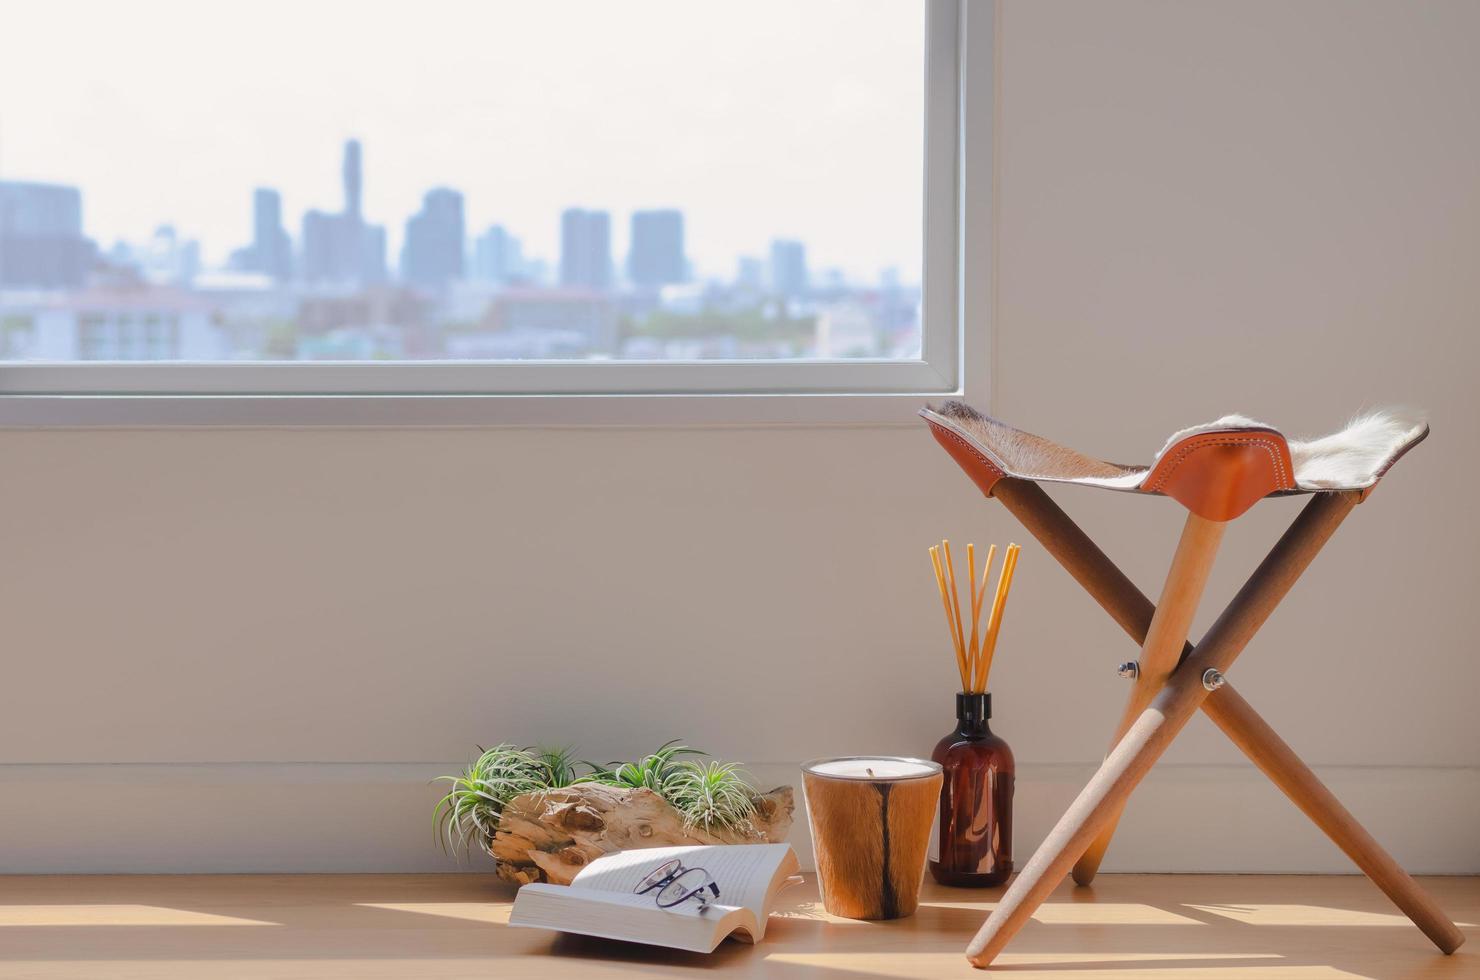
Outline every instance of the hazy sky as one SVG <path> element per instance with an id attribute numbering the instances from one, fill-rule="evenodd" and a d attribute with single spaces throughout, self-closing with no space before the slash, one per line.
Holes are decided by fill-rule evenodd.
<path id="1" fill-rule="evenodd" d="M 731 273 L 736 254 L 763 254 L 772 236 L 806 240 L 814 268 L 835 265 L 869 277 L 893 264 L 915 280 L 921 257 L 923 1 L 917 0 L 334 0 L 105 0 L 0 1 L 0 178 L 53 181 L 83 188 L 85 231 L 106 246 L 118 238 L 143 239 L 160 222 L 202 239 L 211 264 L 250 238 L 250 189 L 261 184 L 283 192 L 287 229 L 296 242 L 304 209 L 339 210 L 341 143 L 353 135 L 365 143 L 365 213 L 388 227 L 394 264 L 405 221 L 430 186 L 446 185 L 464 192 L 470 233 L 503 222 L 539 257 L 558 257 L 558 212 L 569 204 L 612 209 L 616 255 L 624 256 L 629 212 L 636 207 L 677 206 L 686 212 L 690 256 L 702 272 Z"/>

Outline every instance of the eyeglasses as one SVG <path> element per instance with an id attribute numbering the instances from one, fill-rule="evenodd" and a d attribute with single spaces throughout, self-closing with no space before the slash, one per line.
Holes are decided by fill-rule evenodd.
<path id="1" fill-rule="evenodd" d="M 706 870 L 698 867 L 686 868 L 677 858 L 666 862 L 642 879 L 634 888 L 634 893 L 641 895 L 656 891 L 654 898 L 659 908 L 666 909 L 672 908 L 692 899 L 698 901 L 701 912 L 707 908 L 712 900 L 719 897 L 720 889 Z"/>

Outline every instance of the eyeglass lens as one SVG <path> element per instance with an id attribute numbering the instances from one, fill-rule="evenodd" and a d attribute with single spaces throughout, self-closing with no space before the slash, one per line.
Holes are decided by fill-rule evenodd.
<path id="1" fill-rule="evenodd" d="M 660 907 L 667 908 L 677 905 L 698 895 L 703 903 L 708 897 L 700 894 L 711 886 L 712 879 L 704 869 L 693 868 L 684 871 L 664 886 L 657 896 L 657 902 Z"/>
<path id="2" fill-rule="evenodd" d="M 660 866 L 646 876 L 636 887 L 634 891 L 640 894 L 662 885 L 679 871 L 682 866 L 679 860 L 673 859 Z"/>

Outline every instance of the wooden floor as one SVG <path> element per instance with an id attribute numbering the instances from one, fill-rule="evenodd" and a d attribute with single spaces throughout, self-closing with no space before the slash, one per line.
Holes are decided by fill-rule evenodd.
<path id="1" fill-rule="evenodd" d="M 787 978 L 982 977 L 965 963 L 961 951 L 1000 891 L 947 890 L 929 884 L 917 916 L 890 924 L 833 919 L 822 910 L 813 883 L 789 890 L 763 944 L 726 943 L 711 957 L 509 928 L 506 923 L 513 892 L 490 877 L 479 875 L 398 876 L 0 877 L 0 977 L 149 978 L 604 978 L 704 974 Z M 1430 878 L 1427 884 L 1471 940 L 1455 957 L 1443 957 L 1360 877 L 1178 876 L 1104 876 L 1089 890 L 1059 889 L 991 971 L 1041 980 L 1150 977 L 1162 980 L 1369 978 L 1480 978 L 1480 878 Z"/>

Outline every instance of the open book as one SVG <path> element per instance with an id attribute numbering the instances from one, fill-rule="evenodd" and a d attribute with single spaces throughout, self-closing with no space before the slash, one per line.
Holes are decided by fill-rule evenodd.
<path id="1" fill-rule="evenodd" d="M 625 851 L 599 857 L 578 873 L 569 886 L 535 883 L 524 885 L 517 894 L 509 925 L 554 930 L 711 953 L 727 935 L 753 944 L 763 937 L 770 908 L 776 894 L 800 866 L 795 852 L 786 844 L 663 847 Z M 706 869 L 721 891 L 704 912 L 697 901 L 688 901 L 669 909 L 658 908 L 653 892 L 634 894 L 634 887 L 656 868 L 676 857 L 686 866 Z"/>

